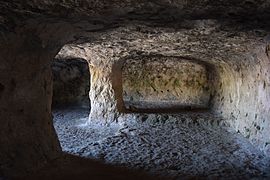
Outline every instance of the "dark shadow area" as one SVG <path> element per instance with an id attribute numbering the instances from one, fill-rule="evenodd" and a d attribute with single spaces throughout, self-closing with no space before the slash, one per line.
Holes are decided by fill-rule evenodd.
<path id="1" fill-rule="evenodd" d="M 124 113 L 157 113 L 169 113 L 169 114 L 173 113 L 177 114 L 178 113 L 184 113 L 188 112 L 199 113 L 204 112 L 206 113 L 210 111 L 208 108 L 203 108 L 191 106 L 174 106 L 171 108 L 172 107 L 164 108 L 159 108 L 151 109 L 139 108 L 125 109 Z"/>
<path id="2" fill-rule="evenodd" d="M 88 179 L 101 180 L 105 179 L 122 180 L 136 180 L 140 179 L 144 180 L 148 180 L 165 179 L 160 177 L 152 176 L 142 171 L 136 170 L 131 170 L 123 167 L 108 165 L 106 165 L 101 162 L 72 155 L 63 153 L 62 157 L 60 157 L 53 161 L 48 163 L 48 165 L 42 168 L 35 173 L 31 174 L 31 175 L 20 178 L 14 178 L 19 180 L 40 179 L 74 179 L 72 180 L 79 179 Z"/>
<path id="3" fill-rule="evenodd" d="M 82 59 L 56 59 L 52 61 L 53 83 L 53 89 L 52 108 L 63 108 L 73 106 L 86 107 L 86 108 L 90 107 L 89 90 L 90 92 L 90 74 L 88 64 L 86 60 Z"/>
<path id="4" fill-rule="evenodd" d="M 220 0 L 216 1 L 211 0 L 203 1 L 198 0 L 182 1 L 175 0 L 173 1 L 162 0 L 156 1 L 152 0 L 147 3 L 140 1 L 138 2 L 136 7 L 131 9 L 123 7 L 121 12 L 110 8 L 110 6 L 114 6 L 116 2 L 108 2 L 106 8 L 94 9 L 99 12 L 96 14 L 88 14 L 87 11 L 93 12 L 91 5 L 86 2 L 80 2 L 86 6 L 79 12 L 76 12 L 76 8 L 81 5 L 70 2 L 68 7 L 61 5 L 57 2 L 38 7 L 32 6 L 30 0 L 28 4 L 20 1 L 7 2 L 0 4 L 1 14 L 6 15 L 5 22 L 0 24 L 0 29 L 4 32 L 13 31 L 17 24 L 23 25 L 23 22 L 32 18 L 39 18 L 44 20 L 47 19 L 49 24 L 55 18 L 59 21 L 67 21 L 72 23 L 79 21 L 87 21 L 91 24 L 102 25 L 102 27 L 95 30 L 89 30 L 92 32 L 100 31 L 100 32 L 115 28 L 138 21 L 142 21 L 152 27 L 168 27 L 177 29 L 186 28 L 181 22 L 188 20 L 213 19 L 223 26 L 221 26 L 223 30 L 240 32 L 245 31 L 262 29 L 263 30 L 269 30 L 270 9 L 268 1 L 260 0 L 236 0 L 224 1 Z M 85 42 L 89 41 L 86 37 Z"/>

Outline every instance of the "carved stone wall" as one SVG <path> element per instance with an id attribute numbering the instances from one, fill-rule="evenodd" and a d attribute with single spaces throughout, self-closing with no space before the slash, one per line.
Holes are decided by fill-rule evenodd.
<path id="1" fill-rule="evenodd" d="M 205 108 L 207 109 L 209 105 L 210 95 L 212 86 L 209 83 L 209 76 L 206 67 L 202 64 L 179 58 L 156 56 L 152 57 L 139 57 L 139 59 L 127 59 L 123 67 L 123 73 L 122 78 L 123 86 L 123 97 L 126 109 L 164 109 Z"/>
<path id="2" fill-rule="evenodd" d="M 170 1 L 102 1 L 55 1 L 49 0 L 17 1 L 1 1 L 0 6 L 0 136 L 0 173 L 9 176 L 23 175 L 39 168 L 51 160 L 60 156 L 61 150 L 52 125 L 51 107 L 52 101 L 52 74 L 50 65 L 52 60 L 64 44 L 69 43 L 60 53 L 60 55 L 86 59 L 91 67 L 91 106 L 90 121 L 102 122 L 104 124 L 117 123 L 123 104 L 122 92 L 118 89 L 119 85 L 119 66 L 118 62 L 131 56 L 155 55 L 183 57 L 205 62 L 213 66 L 212 70 L 215 71 L 213 98 L 210 105 L 213 111 L 227 120 L 227 124 L 248 138 L 253 145 L 270 155 L 270 103 L 269 90 L 270 85 L 269 42 L 269 1 L 236 0 L 222 1 L 184 1 L 180 0 Z"/>

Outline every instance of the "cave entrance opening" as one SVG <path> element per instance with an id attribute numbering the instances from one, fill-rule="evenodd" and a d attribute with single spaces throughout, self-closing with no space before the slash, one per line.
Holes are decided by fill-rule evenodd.
<path id="1" fill-rule="evenodd" d="M 174 57 L 154 56 L 143 56 L 145 57 L 129 58 L 124 61 L 122 69 L 122 90 L 124 109 L 128 112 L 163 112 L 161 113 L 170 112 L 195 111 L 204 111 L 209 109 L 213 88 L 211 81 L 211 77 L 212 75 L 208 69 L 207 64 L 197 61 Z"/>
<path id="2" fill-rule="evenodd" d="M 52 63 L 53 83 L 53 89 L 52 108 L 61 108 L 75 106 L 86 108 L 90 108 L 90 101 L 89 97 L 90 85 L 90 73 L 88 64 L 86 60 L 77 58 L 78 59 L 74 58 L 70 59 L 54 59 Z"/>
<path id="3" fill-rule="evenodd" d="M 78 147 L 73 144 L 73 140 L 78 141 L 80 140 L 75 138 L 76 134 L 74 131 L 77 127 L 86 124 L 89 116 L 90 109 L 90 100 L 89 96 L 90 88 L 90 70 L 88 62 L 84 59 L 80 58 L 59 58 L 57 57 L 52 61 L 51 66 L 53 78 L 53 85 L 52 108 L 53 122 L 62 150 L 66 152 L 71 153 Z M 73 145 L 68 148 L 65 146 L 71 144 Z"/>

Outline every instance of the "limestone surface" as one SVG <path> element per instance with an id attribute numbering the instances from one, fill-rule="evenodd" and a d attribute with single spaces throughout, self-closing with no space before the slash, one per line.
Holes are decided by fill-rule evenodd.
<path id="1" fill-rule="evenodd" d="M 208 80 L 208 73 L 206 67 L 203 65 L 197 64 L 191 61 L 170 57 L 157 56 L 157 57 L 151 56 L 153 57 L 137 57 L 141 59 L 127 59 L 122 69 L 123 95 L 123 100 L 127 109 L 179 109 L 187 107 L 200 108 L 208 108 L 211 90 Z"/>
<path id="2" fill-rule="evenodd" d="M 51 106 L 52 102 L 53 86 L 51 66 L 52 61 L 62 48 L 59 56 L 73 56 L 87 60 L 92 74 L 90 95 L 91 105 L 89 124 L 94 122 L 109 125 L 120 123 L 124 111 L 123 94 L 121 90 L 120 70 L 125 60 L 136 57 L 149 56 L 175 56 L 207 63 L 211 70 L 210 83 L 215 91 L 210 96 L 210 108 L 214 114 L 222 117 L 225 123 L 241 134 L 257 148 L 269 156 L 270 152 L 270 138 L 269 134 L 270 126 L 270 99 L 269 28 L 270 2 L 265 0 L 170 0 L 104 0 L 100 1 L 92 0 L 14 0 L 0 2 L 0 133 L 0 176 L 21 176 L 26 173 L 30 174 L 55 159 L 60 158 L 62 153 L 52 122 Z"/>
<path id="3" fill-rule="evenodd" d="M 125 109 L 125 104 L 123 100 L 123 93 L 121 75 L 121 69 L 126 60 L 131 59 L 135 59 L 140 60 L 143 56 L 154 57 L 159 56 L 183 58 L 206 64 L 209 70 L 209 84 L 211 84 L 211 91 L 209 99 L 209 109 L 215 114 L 227 119 L 226 123 L 242 134 L 247 138 L 256 146 L 267 154 L 269 154 L 270 147 L 269 140 L 269 115 L 268 111 L 270 107 L 269 100 L 268 86 L 270 81 L 268 74 L 270 71 L 269 58 L 266 52 L 269 42 L 267 39 L 267 30 L 263 28 L 259 30 L 251 29 L 245 25 L 238 24 L 236 27 L 232 27 L 233 21 L 220 21 L 212 19 L 203 20 L 186 20 L 171 24 L 171 27 L 162 27 L 159 21 L 155 23 L 148 24 L 142 21 L 135 24 L 130 24 L 111 30 L 104 32 L 98 32 L 91 34 L 96 39 L 100 39 L 91 43 L 71 44 L 65 45 L 58 55 L 60 57 L 78 57 L 86 59 L 91 66 L 92 77 L 90 93 L 91 107 L 89 122 L 94 121 L 105 124 L 118 121 L 118 118 Z M 127 23 L 124 19 L 123 24 Z"/>

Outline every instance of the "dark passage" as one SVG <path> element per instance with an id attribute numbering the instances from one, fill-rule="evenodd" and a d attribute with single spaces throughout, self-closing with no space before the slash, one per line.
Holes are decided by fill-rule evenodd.
<path id="1" fill-rule="evenodd" d="M 89 107 L 90 105 L 89 95 L 90 85 L 90 74 L 88 64 L 85 60 L 81 59 L 56 59 L 52 62 L 53 82 L 53 106 L 54 108 L 58 107 L 75 106 Z"/>

